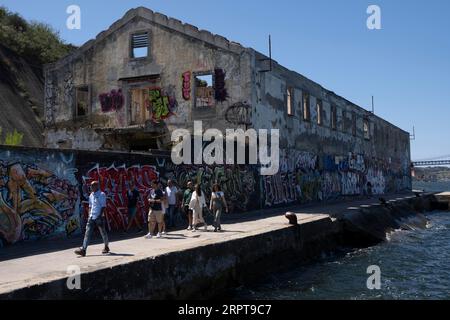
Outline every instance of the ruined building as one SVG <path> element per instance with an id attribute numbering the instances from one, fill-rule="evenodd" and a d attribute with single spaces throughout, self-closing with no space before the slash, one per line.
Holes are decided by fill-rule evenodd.
<path id="1" fill-rule="evenodd" d="M 45 138 L 47 148 L 128 151 L 144 151 L 169 148 L 171 133 L 176 128 L 193 129 L 193 120 L 203 120 L 203 128 L 213 127 L 222 130 L 230 128 L 280 129 L 281 169 L 279 175 L 264 178 L 263 188 L 266 195 L 265 204 L 270 205 L 304 199 L 308 201 L 326 199 L 340 195 L 352 195 L 365 193 L 370 185 L 373 193 L 393 192 L 411 188 L 409 134 L 375 115 L 328 90 L 301 75 L 282 66 L 257 51 L 164 15 L 141 7 L 129 11 L 109 28 L 68 56 L 45 67 Z"/>

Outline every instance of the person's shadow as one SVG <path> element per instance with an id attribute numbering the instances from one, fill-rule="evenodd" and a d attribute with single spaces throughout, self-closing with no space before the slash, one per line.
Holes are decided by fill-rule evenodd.
<path id="1" fill-rule="evenodd" d="M 191 238 L 197 238 L 201 236 L 199 234 L 195 234 L 192 236 L 187 236 L 183 234 L 174 234 L 173 233 L 165 235 L 163 239 L 172 240 L 183 240 Z"/>
<path id="2" fill-rule="evenodd" d="M 110 256 L 111 257 L 128 257 L 135 256 L 134 254 L 116 253 L 111 252 L 107 254 L 87 255 L 84 257 L 98 257 L 102 256 L 106 257 Z M 80 258 L 82 258 L 81 256 Z"/>

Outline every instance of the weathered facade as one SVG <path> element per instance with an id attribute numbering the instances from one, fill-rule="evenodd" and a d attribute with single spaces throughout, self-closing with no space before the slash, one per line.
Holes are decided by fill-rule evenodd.
<path id="1" fill-rule="evenodd" d="M 280 174 L 263 178 L 262 182 L 267 206 L 298 201 L 314 201 L 349 195 L 359 195 L 367 191 L 368 181 L 372 184 L 373 192 L 378 194 L 411 189 L 409 134 L 308 79 L 273 62 L 271 69 L 269 58 L 254 50 L 145 8 L 138 8 L 128 11 L 123 18 L 72 54 L 57 62 L 46 67 L 45 111 L 46 119 L 46 146 L 53 148 L 124 151 L 146 151 L 150 149 L 166 149 L 170 147 L 171 132 L 178 128 L 193 129 L 193 120 L 203 120 L 203 128 L 215 128 L 222 130 L 229 128 L 279 129 L 282 154 Z"/>

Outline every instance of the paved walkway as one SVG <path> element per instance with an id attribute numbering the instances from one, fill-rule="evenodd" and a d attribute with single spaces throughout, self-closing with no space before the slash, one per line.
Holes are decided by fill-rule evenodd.
<path id="1" fill-rule="evenodd" d="M 250 213 L 248 219 L 241 219 L 237 220 L 230 218 L 223 225 L 224 232 L 218 233 L 212 232 L 209 226 L 209 232 L 174 231 L 161 239 L 144 240 L 143 235 L 127 236 L 112 236 L 110 247 L 113 252 L 109 255 L 101 255 L 103 245 L 98 238 L 89 248 L 87 257 L 81 258 L 75 256 L 74 251 L 81 243 L 81 237 L 71 239 L 50 241 L 46 240 L 34 243 L 22 244 L 0 249 L 0 293 L 55 279 L 67 277 L 67 267 L 73 265 L 79 266 L 82 272 L 96 270 L 141 259 L 149 258 L 168 253 L 249 236 L 279 229 L 288 228 L 288 222 L 282 215 L 287 211 L 292 211 L 298 213 L 299 223 L 306 223 L 317 220 L 335 217 L 348 210 L 356 208 L 362 205 L 369 205 L 379 202 L 373 199 L 369 199 L 349 202 L 305 207 L 280 208 L 269 210 L 262 215 L 261 212 L 256 220 Z M 403 198 L 412 194 L 384 197 L 389 199 Z"/>

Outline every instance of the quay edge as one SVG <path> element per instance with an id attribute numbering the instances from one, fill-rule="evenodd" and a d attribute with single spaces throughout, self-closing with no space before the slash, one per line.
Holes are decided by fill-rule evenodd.
<path id="1" fill-rule="evenodd" d="M 352 208 L 334 217 L 323 215 L 312 215 L 295 226 L 291 226 L 283 216 L 286 223 L 270 230 L 262 229 L 232 238 L 155 256 L 138 259 L 103 268 L 95 268 L 82 274 L 82 290 L 68 290 L 66 285 L 67 277 L 63 276 L 57 279 L 46 280 L 28 287 L 17 288 L 7 292 L 0 292 L 0 299 L 193 299 L 208 299 L 222 295 L 228 289 L 259 278 L 280 268 L 306 262 L 319 256 L 323 252 L 332 251 L 341 246 L 359 247 L 373 245 L 385 239 L 386 232 L 414 224 L 421 225 L 425 218 L 423 214 L 432 210 L 448 208 L 448 203 L 436 194 L 423 194 L 416 196 L 409 196 L 388 202 L 384 205 L 376 204 Z"/>

